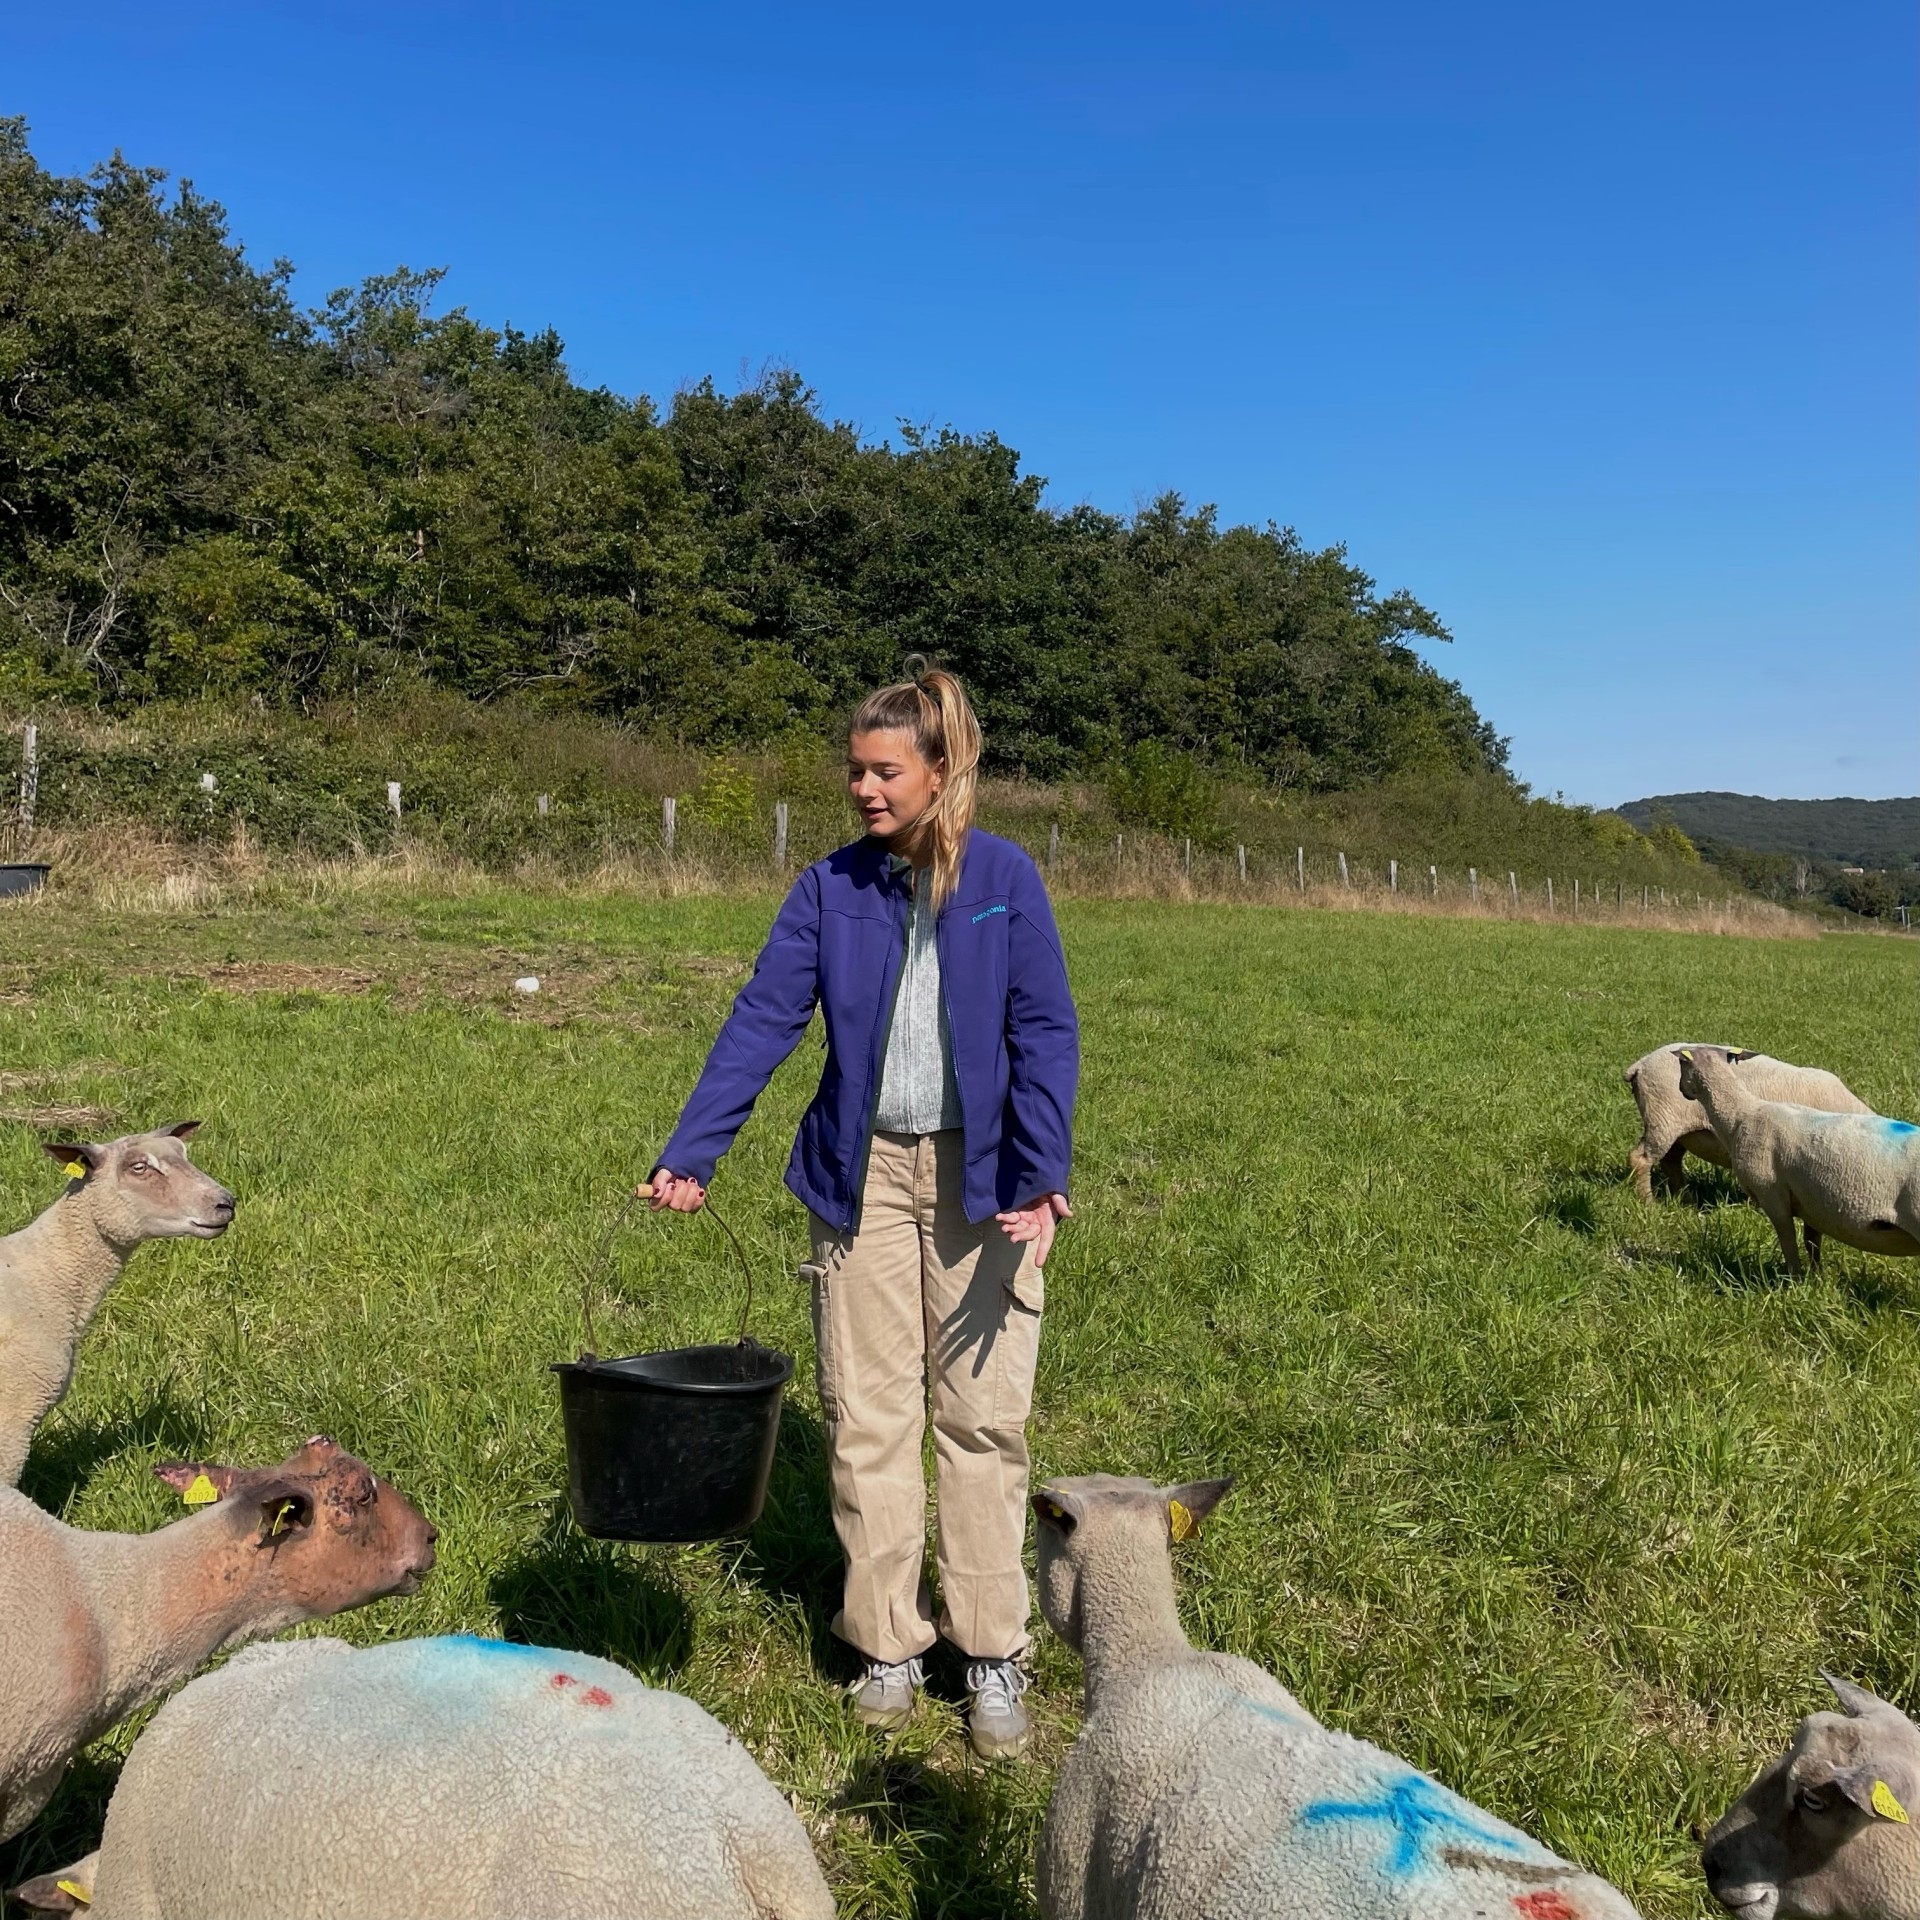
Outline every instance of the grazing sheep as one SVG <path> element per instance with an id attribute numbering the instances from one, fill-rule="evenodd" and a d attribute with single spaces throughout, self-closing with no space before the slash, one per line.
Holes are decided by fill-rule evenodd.
<path id="1" fill-rule="evenodd" d="M 1629 1156 L 1638 1197 L 1653 1202 L 1652 1171 L 1658 1164 L 1669 1192 L 1678 1192 L 1684 1181 L 1683 1158 L 1688 1152 L 1725 1168 L 1729 1163 L 1725 1149 L 1714 1135 L 1703 1108 L 1680 1093 L 1678 1050 L 1705 1043 L 1675 1043 L 1644 1055 L 1625 1071 L 1624 1079 L 1635 1100 L 1642 1120 L 1642 1135 Z M 1801 1067 L 1756 1053 L 1749 1058 L 1752 1090 L 1760 1097 L 1835 1112 L 1866 1112 L 1870 1109 L 1837 1076 L 1823 1069 Z"/>
<path id="2" fill-rule="evenodd" d="M 100 1144 L 43 1143 L 71 1175 L 65 1192 L 26 1227 L 0 1239 L 0 1487 L 17 1485 L 36 1425 L 68 1390 L 78 1340 L 136 1245 L 164 1237 L 217 1237 L 234 1217 L 234 1196 L 190 1163 L 182 1143 L 201 1123 L 189 1121 Z"/>
<path id="3" fill-rule="evenodd" d="M 1617 1891 L 1373 1745 L 1322 1726 L 1264 1670 L 1240 1657 L 1193 1648 L 1178 1621 L 1169 1540 L 1194 1533 L 1231 1484 L 1217 1480 L 1164 1490 L 1145 1480 L 1100 1475 L 1053 1481 L 1037 1491 L 1040 1602 L 1048 1623 L 1085 1660 L 1087 1709 L 1081 1734 L 1063 1764 L 1043 1828 L 1038 1865 L 1039 1907 L 1048 1920 L 1431 1920 L 1630 1920 L 1635 1911 Z"/>
<path id="4" fill-rule="evenodd" d="M 1710 1833 L 1701 1859 L 1710 1892 L 1722 1905 L 1745 1920 L 1920 1920 L 1920 1790 L 1920 1729 L 1904 1713 L 1857 1685 L 1823 1674 L 1845 1712 L 1817 1712 L 1801 1720 L 1786 1751 L 1768 1765 Z"/>
<path id="5" fill-rule="evenodd" d="M 1750 1056 L 1715 1046 L 1679 1049 L 1680 1085 L 1686 1097 L 1700 1102 L 1727 1151 L 1735 1177 L 1775 1228 L 1791 1275 L 1802 1272 L 1794 1225 L 1797 1216 L 1804 1224 L 1808 1263 L 1818 1266 L 1824 1234 L 1864 1250 L 1899 1257 L 1920 1257 L 1920 1128 L 1869 1112 L 1838 1114 L 1756 1097 L 1745 1079 Z"/>
<path id="6" fill-rule="evenodd" d="M 430 1638 L 360 1649 L 319 1638 L 250 1649 L 170 1700 L 136 1742 L 116 1788 L 97 1855 L 20 1890 L 32 1903 L 61 1910 L 60 1879 L 90 1897 L 97 1920 L 196 1913 L 278 1920 L 402 1913 L 424 1920 L 832 1920 L 835 1906 L 797 1815 L 740 1744 L 699 1706 L 590 1655 L 464 1638 Z"/>
<path id="7" fill-rule="evenodd" d="M 168 1691 L 214 1654 L 240 1643 L 392 1594 L 414 1592 L 433 1563 L 435 1531 L 402 1495 L 330 1439 L 317 1436 L 279 1466 L 256 1469 L 180 1463 L 155 1467 L 156 1473 L 206 1510 L 146 1534 L 80 1531 L 62 1524 L 14 1489 L 0 1489 L 0 1841 L 21 1831 L 45 1804 L 72 1754 L 122 1718 Z"/>

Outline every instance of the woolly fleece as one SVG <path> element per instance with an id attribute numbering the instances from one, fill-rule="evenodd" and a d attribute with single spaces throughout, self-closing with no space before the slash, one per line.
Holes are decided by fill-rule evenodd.
<path id="1" fill-rule="evenodd" d="M 248 1914 L 251 1920 L 315 1920 L 345 1914 L 408 1914 L 418 1920 L 519 1920 L 534 1914 L 561 1920 L 832 1920 L 835 1907 L 799 1819 L 740 1744 L 698 1705 L 594 1656 L 463 1638 L 431 1638 L 358 1649 L 328 1638 L 254 1647 L 174 1697 L 135 1744 L 110 1805 L 93 1887 L 96 1920 L 157 1920 L 162 1914 Z"/>

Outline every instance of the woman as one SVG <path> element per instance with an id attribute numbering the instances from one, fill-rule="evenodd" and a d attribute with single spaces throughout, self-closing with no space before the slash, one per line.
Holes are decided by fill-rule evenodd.
<path id="1" fill-rule="evenodd" d="M 806 870 L 792 889 L 649 1182 L 652 1206 L 691 1212 L 767 1081 L 821 1008 L 828 1050 L 819 1089 L 800 1126 L 786 1180 L 811 1213 L 810 1283 L 834 1522 L 846 1561 L 844 1597 L 832 1629 L 866 1657 L 854 1704 L 868 1726 L 895 1729 L 910 1717 L 936 1632 L 966 1655 L 970 1738 L 982 1758 L 1012 1757 L 1024 1748 L 1028 1591 L 1023 1566 L 1030 1412 L 1046 1259 L 1066 1203 L 1079 1034 L 1058 936 L 1038 870 L 1021 848 L 972 826 L 980 731 L 959 681 L 935 669 L 867 697 L 849 727 L 848 786 L 867 834 Z M 921 1452 L 931 1386 L 942 1609 L 937 1622 L 924 1574 L 926 1499 Z"/>

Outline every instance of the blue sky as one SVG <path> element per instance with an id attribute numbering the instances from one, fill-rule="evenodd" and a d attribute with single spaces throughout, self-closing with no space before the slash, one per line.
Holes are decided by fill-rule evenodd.
<path id="1" fill-rule="evenodd" d="M 31 8 L 10 19 L 0 111 L 25 113 L 43 163 L 72 171 L 119 148 L 220 198 L 256 258 L 291 257 L 304 299 L 397 263 L 450 266 L 446 297 L 490 322 L 559 329 L 577 376 L 661 398 L 706 372 L 731 385 L 772 359 L 798 367 L 832 413 L 883 436 L 903 417 L 1001 433 L 1062 502 L 1126 509 L 1170 486 L 1234 519 L 1286 522 L 1437 608 L 1457 640 L 1429 651 L 1512 740 L 1515 769 L 1538 789 L 1604 805 L 1649 792 L 1714 787 L 1792 796 L 1920 792 L 1920 646 L 1916 646 L 1916 18 L 1908 0 L 1814 8 L 1757 4 L 1576 8 L 1354 0 L 1338 6 L 429 6 Z"/>

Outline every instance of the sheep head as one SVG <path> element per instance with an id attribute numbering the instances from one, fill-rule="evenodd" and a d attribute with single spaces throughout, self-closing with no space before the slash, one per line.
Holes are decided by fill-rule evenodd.
<path id="1" fill-rule="evenodd" d="M 210 1587 L 231 1585 L 236 1560 L 250 1598 L 249 1631 L 257 1631 L 262 1612 L 282 1624 L 328 1616 L 389 1595 L 414 1593 L 434 1564 L 436 1531 L 404 1496 L 331 1438 L 316 1436 L 277 1466 L 250 1469 L 195 1462 L 163 1463 L 153 1471 L 194 1505 L 218 1505 L 226 1519 L 225 1550 L 206 1571 Z M 180 1605 L 191 1610 L 197 1597 L 183 1594 Z"/>
<path id="2" fill-rule="evenodd" d="M 1709 1834 L 1702 1861 L 1709 1889 L 1739 1920 L 1920 1920 L 1920 1739 L 1920 1730 L 1903 1712 L 1857 1685 L 1825 1675 L 1844 1711 L 1814 1713 L 1801 1721 L 1787 1750 L 1769 1764 Z"/>
<path id="3" fill-rule="evenodd" d="M 1157 1562 L 1170 1570 L 1169 1545 L 1194 1536 L 1233 1484 L 1230 1479 L 1202 1481 L 1164 1488 L 1146 1479 L 1099 1474 L 1051 1480 L 1030 1496 L 1037 1522 L 1040 1609 L 1052 1630 L 1077 1651 L 1085 1652 L 1082 1600 L 1083 1574 L 1092 1562 L 1101 1561 L 1145 1568 Z"/>
<path id="4" fill-rule="evenodd" d="M 1723 1067 L 1737 1066 L 1740 1062 L 1756 1057 L 1751 1049 L 1732 1049 L 1705 1045 L 1674 1049 L 1680 1065 L 1679 1086 L 1683 1098 L 1697 1101 L 1702 1097 L 1703 1075 L 1715 1077 Z"/>
<path id="5" fill-rule="evenodd" d="M 82 1200 L 104 1240 L 126 1251 L 146 1240 L 168 1237 L 216 1237 L 225 1231 L 235 1214 L 234 1195 L 190 1162 L 183 1142 L 200 1126 L 199 1121 L 186 1121 L 104 1143 L 44 1142 L 44 1151 L 62 1163 L 71 1183 L 69 1192 Z"/>

